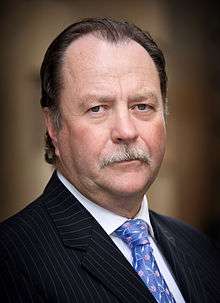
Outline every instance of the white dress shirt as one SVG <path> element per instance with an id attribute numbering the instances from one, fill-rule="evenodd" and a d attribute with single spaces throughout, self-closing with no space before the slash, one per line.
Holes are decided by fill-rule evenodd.
<path id="1" fill-rule="evenodd" d="M 90 213 L 102 227 L 106 233 L 110 236 L 113 241 L 132 266 L 132 256 L 131 251 L 127 244 L 115 235 L 115 230 L 121 226 L 125 221 L 129 220 L 128 218 L 120 216 L 100 206 L 89 200 L 78 191 L 61 173 L 57 172 L 58 177 L 64 185 L 77 199 Z M 185 303 L 182 295 L 177 285 L 173 276 L 170 268 L 158 247 L 155 240 L 154 235 L 153 229 L 151 224 L 149 216 L 148 203 L 146 196 L 144 196 L 141 206 L 140 210 L 134 219 L 142 219 L 148 224 L 150 232 L 149 239 L 153 252 L 155 258 L 160 271 L 166 282 L 169 289 L 173 295 L 177 303 Z"/>

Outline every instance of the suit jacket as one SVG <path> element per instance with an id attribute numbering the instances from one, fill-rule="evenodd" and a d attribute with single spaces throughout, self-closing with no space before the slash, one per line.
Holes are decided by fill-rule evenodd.
<path id="1" fill-rule="evenodd" d="M 0 227 L 0 302 L 28 302 L 99 303 L 151 303 L 156 302 L 147 288 L 128 262 L 102 228 L 90 214 L 65 187 L 54 173 L 52 178 L 41 196 L 19 213 L 2 223 Z M 214 246 L 205 236 L 179 221 L 150 212 L 150 216 L 156 239 L 174 275 L 178 285 L 187 303 L 191 302 L 208 303 L 220 302 L 219 271 L 217 267 L 217 254 L 215 255 Z"/>

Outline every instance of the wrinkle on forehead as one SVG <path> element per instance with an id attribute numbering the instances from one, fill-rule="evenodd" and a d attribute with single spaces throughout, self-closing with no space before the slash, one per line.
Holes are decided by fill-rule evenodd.
<path id="1" fill-rule="evenodd" d="M 139 78 L 135 72 L 131 73 L 120 75 L 106 73 L 106 76 L 104 73 L 100 75 L 89 73 L 89 78 L 86 71 L 85 78 L 82 73 L 80 78 L 73 74 L 67 73 L 65 79 L 65 83 L 64 88 L 71 87 L 71 91 L 86 98 L 89 96 L 95 96 L 102 98 L 102 96 L 106 96 L 110 99 L 118 99 L 116 98 L 125 99 L 137 99 L 141 96 L 156 96 L 159 98 L 158 92 L 155 88 L 155 86 L 151 85 L 151 81 L 141 76 L 141 73 Z"/>

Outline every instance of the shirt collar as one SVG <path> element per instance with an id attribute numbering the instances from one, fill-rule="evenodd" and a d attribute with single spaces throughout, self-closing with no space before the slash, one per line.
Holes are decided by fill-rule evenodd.
<path id="1" fill-rule="evenodd" d="M 106 209 L 102 207 L 88 199 L 79 192 L 61 173 L 57 171 L 57 175 L 60 180 L 64 185 L 76 198 L 90 213 L 102 227 L 108 235 L 112 235 L 116 229 L 120 227 L 125 221 L 129 220 L 128 218 L 118 215 L 109 210 Z M 150 220 L 148 206 L 148 202 L 146 196 L 144 196 L 142 202 L 141 207 L 138 213 L 135 217 L 134 219 L 142 219 L 148 224 L 150 233 L 153 238 L 154 234 L 152 226 Z"/>

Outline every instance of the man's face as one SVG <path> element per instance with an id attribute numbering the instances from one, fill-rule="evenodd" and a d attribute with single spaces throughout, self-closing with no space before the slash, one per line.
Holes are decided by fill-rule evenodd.
<path id="1" fill-rule="evenodd" d="M 165 151 L 165 124 L 159 78 L 155 65 L 145 49 L 134 41 L 115 44 L 107 42 L 92 35 L 87 35 L 72 43 L 68 48 L 65 55 L 62 70 L 63 83 L 60 100 L 61 118 L 61 129 L 57 132 L 49 131 L 53 139 L 59 163 L 58 167 L 67 179 L 71 182 L 85 195 L 97 203 L 102 204 L 101 200 L 135 197 L 144 194 L 157 175 Z"/>

